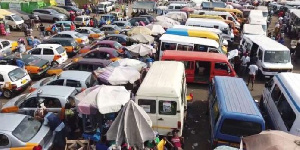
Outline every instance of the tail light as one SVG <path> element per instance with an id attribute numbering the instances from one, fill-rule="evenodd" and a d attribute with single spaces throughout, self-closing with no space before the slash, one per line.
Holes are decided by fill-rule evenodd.
<path id="1" fill-rule="evenodd" d="M 55 61 L 59 59 L 60 57 L 61 59 L 61 55 L 55 55 L 53 60 Z"/>
<path id="2" fill-rule="evenodd" d="M 126 42 L 124 42 L 120 44 L 123 46 L 126 46 Z"/>
<path id="3" fill-rule="evenodd" d="M 193 100 L 193 94 L 191 93 L 186 97 L 187 99 L 187 101 L 192 102 Z"/>
<path id="4" fill-rule="evenodd" d="M 178 121 L 177 124 L 177 128 L 180 129 L 181 129 L 181 121 Z"/>
<path id="5" fill-rule="evenodd" d="M 34 145 L 33 150 L 42 150 L 42 146 L 40 145 L 36 146 L 35 147 Z"/>
<path id="6" fill-rule="evenodd" d="M 29 92 L 31 93 L 36 90 L 36 88 L 30 87 Z"/>

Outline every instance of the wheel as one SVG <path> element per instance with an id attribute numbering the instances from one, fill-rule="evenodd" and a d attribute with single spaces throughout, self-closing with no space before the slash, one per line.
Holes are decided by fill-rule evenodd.
<path id="1" fill-rule="evenodd" d="M 54 23 L 55 22 L 60 20 L 57 18 L 53 18 Z"/>
<path id="2" fill-rule="evenodd" d="M 12 97 L 12 92 L 9 90 L 4 90 L 3 92 L 3 96 L 8 99 Z"/>
<path id="3" fill-rule="evenodd" d="M 58 62 L 54 61 L 52 61 L 51 64 L 52 67 L 58 66 L 60 64 Z"/>

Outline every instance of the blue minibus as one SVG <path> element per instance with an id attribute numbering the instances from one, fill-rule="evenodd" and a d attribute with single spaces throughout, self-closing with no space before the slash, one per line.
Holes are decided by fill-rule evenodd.
<path id="1" fill-rule="evenodd" d="M 260 133 L 263 130 L 265 130 L 265 122 L 243 79 L 234 77 L 215 76 L 212 81 L 209 87 L 209 94 L 208 98 L 209 104 L 209 114 L 211 138 L 211 143 L 213 148 L 220 145 L 226 145 L 235 147 L 239 147 L 239 145 L 241 138 L 247 136 Z"/>

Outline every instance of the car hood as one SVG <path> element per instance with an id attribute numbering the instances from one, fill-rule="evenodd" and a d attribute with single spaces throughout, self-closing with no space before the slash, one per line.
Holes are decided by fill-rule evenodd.
<path id="1" fill-rule="evenodd" d="M 30 143 L 36 143 L 44 147 L 43 148 L 43 149 L 47 146 L 48 146 L 51 141 L 51 144 L 54 138 L 52 137 L 54 137 L 53 133 L 50 129 L 50 128 L 42 124 L 41 128 L 40 129 L 36 135 L 29 141 L 27 142 Z"/>
<path id="2" fill-rule="evenodd" d="M 3 105 L 2 109 L 5 108 L 12 107 L 13 106 L 17 106 L 15 105 L 16 101 L 18 101 L 20 97 L 25 95 L 27 94 L 22 94 L 18 96 L 13 98 L 14 99 L 10 99 L 7 103 L 6 101 L 6 104 Z"/>
<path id="3" fill-rule="evenodd" d="M 42 67 L 45 65 L 46 65 L 50 62 L 47 60 L 41 59 L 37 59 L 29 63 L 28 64 L 28 65 Z"/>

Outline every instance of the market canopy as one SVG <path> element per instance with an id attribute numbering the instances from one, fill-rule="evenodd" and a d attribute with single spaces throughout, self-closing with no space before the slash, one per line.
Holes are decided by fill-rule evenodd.
<path id="1" fill-rule="evenodd" d="M 156 5 L 156 2 L 150 1 L 138 1 L 134 2 L 134 3 L 132 7 L 134 9 L 154 9 Z"/>

